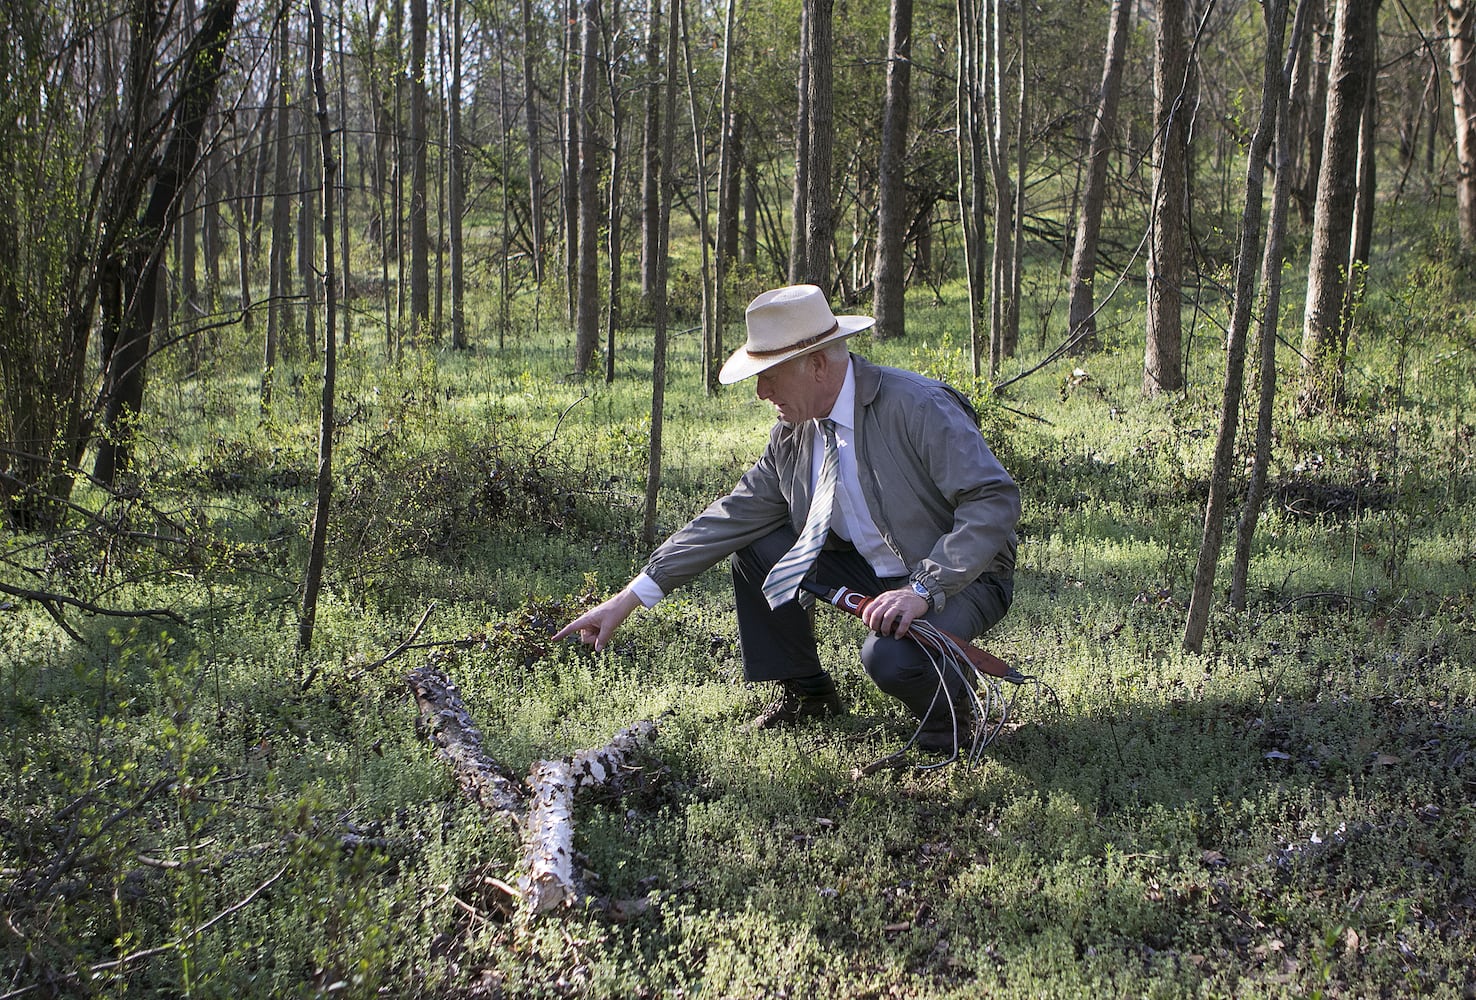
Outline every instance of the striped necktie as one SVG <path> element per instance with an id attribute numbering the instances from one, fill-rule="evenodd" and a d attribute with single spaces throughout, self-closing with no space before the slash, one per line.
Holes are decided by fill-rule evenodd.
<path id="1" fill-rule="evenodd" d="M 826 419 L 819 422 L 824 434 L 824 451 L 822 464 L 806 522 L 796 543 L 773 567 L 765 579 L 762 590 L 772 609 L 794 598 L 800 583 L 812 568 L 828 534 L 838 477 L 838 448 L 834 422 Z"/>

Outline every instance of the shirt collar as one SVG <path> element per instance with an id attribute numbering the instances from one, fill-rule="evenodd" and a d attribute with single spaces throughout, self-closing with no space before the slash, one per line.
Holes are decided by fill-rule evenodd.
<path id="1" fill-rule="evenodd" d="M 836 425 L 854 431 L 854 424 L 856 385 L 854 362 L 852 358 L 848 356 L 845 375 L 838 395 L 828 416 Z"/>

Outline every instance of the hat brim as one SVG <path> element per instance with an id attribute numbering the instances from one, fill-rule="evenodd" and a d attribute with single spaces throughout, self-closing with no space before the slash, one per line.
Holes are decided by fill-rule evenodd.
<path id="1" fill-rule="evenodd" d="M 719 383 L 726 385 L 733 384 L 754 376 L 770 368 L 789 360 L 816 351 L 833 342 L 844 339 L 873 326 L 875 322 L 874 317 L 864 316 L 836 316 L 837 330 L 827 337 L 791 351 L 777 352 L 756 356 L 749 353 L 746 345 L 735 351 L 726 361 L 719 373 Z"/>

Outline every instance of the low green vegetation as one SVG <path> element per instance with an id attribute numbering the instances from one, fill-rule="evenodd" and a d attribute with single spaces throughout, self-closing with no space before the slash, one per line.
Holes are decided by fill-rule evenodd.
<path id="1" fill-rule="evenodd" d="M 1433 255 L 1365 306 L 1340 414 L 1294 419 L 1296 352 L 1283 348 L 1272 499 L 1257 533 L 1248 611 L 1217 610 L 1202 656 L 1180 647 L 1216 426 L 1222 356 L 1219 331 L 1202 318 L 1190 347 L 1190 390 L 1170 400 L 1142 400 L 1139 314 L 1118 300 L 1100 353 L 1051 365 L 981 404 L 986 429 L 1026 497 L 1015 608 L 985 644 L 1055 688 L 1058 703 L 1021 691 L 1014 725 L 976 766 L 850 776 L 853 769 L 901 746 L 911 728 L 858 671 L 859 623 L 818 611 L 822 653 L 853 709 L 842 722 L 778 735 L 739 731 L 766 693 L 743 685 L 722 567 L 651 612 L 637 614 L 603 654 L 549 641 L 550 632 L 640 568 L 639 526 L 649 427 L 649 342 L 639 329 L 621 344 L 615 384 L 567 381 L 568 332 L 524 304 L 502 350 L 423 351 L 386 365 L 366 328 L 344 360 L 329 573 L 311 654 L 297 652 L 296 612 L 314 465 L 315 370 L 286 365 L 269 416 L 259 415 L 249 342 L 225 339 L 210 372 L 156 370 L 135 487 L 117 497 L 77 496 L 100 516 L 55 539 L 6 538 L 7 580 L 114 609 L 165 609 L 177 617 L 120 618 L 58 607 L 72 636 L 39 606 L 15 601 L 0 610 L 0 996 L 718 997 L 1471 996 L 1476 905 L 1476 395 L 1469 372 L 1476 341 L 1461 264 Z M 635 720 L 656 719 L 660 736 L 635 772 L 577 799 L 576 842 L 590 879 L 588 905 L 525 923 L 502 888 L 517 879 L 518 834 L 463 797 L 418 728 L 404 673 L 433 655 L 460 688 L 493 756 L 514 770 L 602 743 Z M 674 339 L 660 521 L 668 530 L 724 490 L 761 448 L 771 415 L 746 386 L 704 399 L 691 334 Z M 911 336 L 861 352 L 967 384 L 959 295 L 913 299 Z M 1016 371 L 1044 355 L 1028 329 Z"/>

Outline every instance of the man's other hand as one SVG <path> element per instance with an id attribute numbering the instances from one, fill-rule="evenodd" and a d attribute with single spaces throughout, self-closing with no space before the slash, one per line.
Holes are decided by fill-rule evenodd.
<path id="1" fill-rule="evenodd" d="M 879 634 L 905 638 L 912 623 L 926 614 L 929 608 L 928 602 L 909 588 L 902 588 L 884 592 L 876 597 L 863 611 L 861 616 L 867 627 Z"/>

